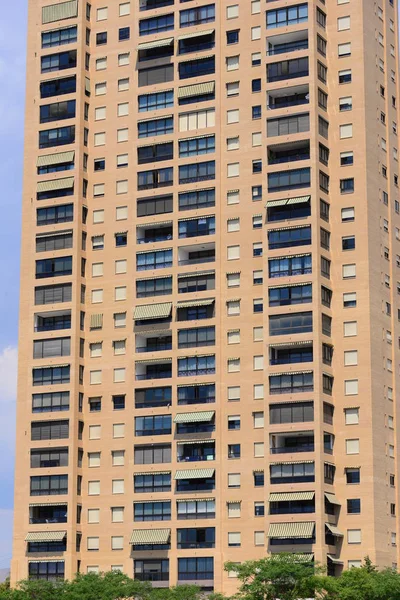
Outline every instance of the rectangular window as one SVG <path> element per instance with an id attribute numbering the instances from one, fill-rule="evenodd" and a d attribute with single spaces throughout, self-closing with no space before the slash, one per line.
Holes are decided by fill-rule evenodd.
<path id="1" fill-rule="evenodd" d="M 174 13 L 153 17 L 147 19 L 143 19 L 139 21 L 139 36 L 153 35 L 161 32 L 168 31 L 174 29 Z"/>
<path id="2" fill-rule="evenodd" d="M 147 68 L 138 70 L 138 86 L 141 87 L 150 85 L 154 85 L 162 83 L 169 82 L 174 80 L 174 74 L 173 65 L 163 65 L 165 66 Z"/>
<path id="3" fill-rule="evenodd" d="M 77 25 L 73 26 L 53 30 L 41 32 L 41 45 L 42 49 L 47 48 L 54 47 L 60 45 L 68 44 L 77 42 Z"/>

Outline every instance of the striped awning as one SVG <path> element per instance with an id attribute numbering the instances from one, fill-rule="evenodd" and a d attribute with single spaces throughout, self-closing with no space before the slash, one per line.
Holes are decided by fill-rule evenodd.
<path id="1" fill-rule="evenodd" d="M 167 115 L 166 115 L 159 117 L 150 118 L 138 120 L 138 123 L 140 123 L 152 121 L 157 121 L 162 119 L 166 119 L 173 118 L 173 114 L 169 114 Z"/>
<path id="2" fill-rule="evenodd" d="M 144 476 L 163 475 L 170 475 L 171 473 L 171 471 L 153 471 L 147 472 L 147 471 L 145 472 L 138 472 L 134 473 L 134 476 Z"/>
<path id="3" fill-rule="evenodd" d="M 62 559 L 47 558 L 47 559 L 34 560 L 30 560 L 29 559 L 28 564 L 45 563 L 50 563 L 48 562 L 55 563 L 62 563 L 66 562 Z"/>
<path id="4" fill-rule="evenodd" d="M 78 0 L 68 0 L 68 1 L 56 4 L 52 4 L 47 6 L 42 7 L 42 24 L 45 24 L 63 20 L 66 19 L 77 17 L 78 13 Z"/>
<path id="5" fill-rule="evenodd" d="M 212 420 L 215 414 L 215 411 L 198 411 L 194 412 L 182 413 L 176 415 L 174 419 L 174 423 L 179 423 L 183 424 L 186 423 L 209 422 Z"/>
<path id="6" fill-rule="evenodd" d="M 210 385 L 215 385 L 214 382 L 203 382 L 199 383 L 181 384 L 176 387 L 180 388 L 193 387 L 198 387 Z"/>
<path id="7" fill-rule="evenodd" d="M 215 301 L 214 297 L 213 299 L 195 300 L 183 302 L 179 302 L 177 305 L 177 309 L 193 307 L 204 306 L 208 306 L 212 305 Z"/>
<path id="8" fill-rule="evenodd" d="M 285 502 L 301 500 L 312 500 L 315 495 L 315 491 L 307 491 L 305 492 L 294 492 L 270 493 L 269 502 Z"/>
<path id="9" fill-rule="evenodd" d="M 304 225 L 302 226 L 296 226 L 282 227 L 274 229 L 269 229 L 267 233 L 284 231 L 290 230 L 305 229 L 310 227 L 310 225 Z"/>
<path id="10" fill-rule="evenodd" d="M 310 553 L 298 553 L 289 555 L 283 554 L 272 554 L 272 558 L 274 558 L 274 560 L 278 560 L 284 562 L 292 563 L 311 562 L 314 560 L 314 554 Z"/>
<path id="11" fill-rule="evenodd" d="M 191 498 L 177 499 L 176 501 L 177 503 L 190 502 L 208 502 L 215 501 L 215 498 L 214 498 L 208 497 L 210 498 Z"/>
<path id="12" fill-rule="evenodd" d="M 140 529 L 136 530 L 133 530 L 130 540 L 130 544 L 135 545 L 145 545 L 149 544 L 158 545 L 163 545 L 169 543 L 171 533 L 171 529 Z"/>
<path id="13" fill-rule="evenodd" d="M 27 534 L 25 541 L 30 542 L 43 542 L 62 541 L 66 537 L 67 533 L 66 531 L 43 531 L 39 532 L 32 532 Z"/>
<path id="14" fill-rule="evenodd" d="M 210 35 L 214 33 L 215 31 L 215 29 L 210 29 L 208 30 L 198 31 L 194 33 L 191 33 L 179 36 L 177 39 L 180 41 L 181 40 L 193 38 L 206 35 Z"/>
<path id="15" fill-rule="evenodd" d="M 344 537 L 344 534 L 335 526 L 329 523 L 325 523 L 326 528 L 328 529 L 333 536 L 338 537 Z"/>
<path id="16" fill-rule="evenodd" d="M 310 201 L 311 197 L 312 196 L 308 195 L 304 196 L 291 198 L 288 198 L 280 200 L 271 201 L 267 202 L 266 207 L 267 208 L 271 208 L 273 207 L 287 205 L 303 203 Z"/>
<path id="17" fill-rule="evenodd" d="M 167 303 L 153 304 L 148 305 L 136 306 L 133 319 L 138 320 L 142 320 L 157 319 L 166 318 L 170 316 L 172 308 L 172 301 Z"/>
<path id="18" fill-rule="evenodd" d="M 156 503 L 170 502 L 170 499 L 158 499 L 156 500 L 152 500 L 149 502 Z M 140 504 L 148 502 L 148 500 L 144 499 L 140 500 L 135 500 L 134 499 L 133 504 Z"/>
<path id="19" fill-rule="evenodd" d="M 312 344 L 313 344 L 313 340 L 307 340 L 303 341 L 298 341 L 288 342 L 278 343 L 270 342 L 269 346 L 274 348 L 281 347 L 306 346 Z"/>
<path id="20" fill-rule="evenodd" d="M 178 440 L 177 445 L 200 445 L 212 443 L 215 443 L 215 439 L 209 439 L 205 440 L 199 440 L 183 441 L 179 441 Z"/>
<path id="21" fill-rule="evenodd" d="M 325 497 L 328 501 L 330 503 L 337 506 L 341 506 L 341 504 L 337 499 L 335 495 L 331 493 L 325 493 L 324 495 Z"/>
<path id="22" fill-rule="evenodd" d="M 47 155 L 39 156 L 37 160 L 37 167 L 49 166 L 54 165 L 72 162 L 74 161 L 75 151 L 66 151 L 68 152 L 55 153 Z"/>
<path id="23" fill-rule="evenodd" d="M 58 502 L 38 503 L 31 503 L 30 502 L 29 507 L 44 507 L 63 506 L 67 506 L 67 501 L 63 502 Z"/>
<path id="24" fill-rule="evenodd" d="M 312 282 L 309 282 L 305 281 L 307 282 L 296 283 L 290 284 L 274 285 L 268 288 L 269 290 L 276 289 L 287 288 L 300 287 L 308 285 L 312 285 Z"/>
<path id="25" fill-rule="evenodd" d="M 327 554 L 327 558 L 334 564 L 342 565 L 345 563 L 331 554 Z"/>
<path id="26" fill-rule="evenodd" d="M 275 376 L 292 375 L 296 375 L 309 374 L 314 372 L 311 370 L 307 370 L 305 371 L 295 371 L 281 372 L 270 374 L 270 376 Z"/>
<path id="27" fill-rule="evenodd" d="M 315 524 L 314 522 L 286 522 L 284 523 L 274 523 L 270 525 L 267 537 L 272 538 L 278 538 L 283 539 L 287 538 L 300 539 L 312 538 L 314 534 Z"/>
<path id="28" fill-rule="evenodd" d="M 172 38 L 161 39 L 150 42 L 143 43 L 138 45 L 137 50 L 140 51 L 156 48 L 163 47 L 171 45 L 174 41 L 174 37 L 170 37 Z"/>
<path id="29" fill-rule="evenodd" d="M 303 460 L 299 461 L 286 461 L 272 462 L 271 461 L 270 466 L 282 465 L 287 464 L 285 465 L 302 464 L 313 464 L 314 462 L 314 460 Z"/>
<path id="30" fill-rule="evenodd" d="M 136 225 L 137 229 L 146 229 L 153 228 L 166 225 L 172 225 L 172 221 L 170 220 L 166 221 L 165 221 L 139 224 L 137 226 Z"/>
<path id="31" fill-rule="evenodd" d="M 178 223 L 180 223 L 190 221 L 196 221 L 215 217 L 215 215 L 213 214 L 209 214 L 205 215 L 193 217 L 190 217 L 179 219 Z"/>
<path id="32" fill-rule="evenodd" d="M 215 271 L 213 270 L 209 271 L 198 271 L 190 273 L 188 273 L 178 274 L 178 279 L 195 277 L 200 276 L 212 275 L 215 274 Z"/>
<path id="33" fill-rule="evenodd" d="M 212 82 L 208 82 L 186 86 L 178 88 L 178 99 L 186 98 L 195 96 L 200 95 L 204 95 L 213 93 L 215 89 L 215 81 L 210 81 Z"/>
<path id="34" fill-rule="evenodd" d="M 211 54 L 212 55 L 206 55 L 198 57 L 197 59 L 192 57 L 193 58 L 189 58 L 180 61 L 180 64 L 189 62 L 198 61 L 206 60 L 211 58 L 215 58 L 215 55 Z M 178 98 L 179 96 L 179 90 L 178 92 Z"/>
<path id="35" fill-rule="evenodd" d="M 69 189 L 73 188 L 74 184 L 74 177 L 64 178 L 55 180 L 45 181 L 37 183 L 37 193 L 40 193 L 50 191 L 55 191 L 63 189 Z"/>
<path id="36" fill-rule="evenodd" d="M 176 480 L 191 479 L 211 478 L 214 474 L 215 470 L 214 468 L 204 468 L 202 469 L 180 470 L 176 471 L 174 479 Z"/>
<path id="37" fill-rule="evenodd" d="M 57 231 L 54 231 L 46 233 L 41 233 L 36 235 L 36 240 L 40 240 L 44 238 L 55 237 L 60 237 L 66 235 L 71 235 L 73 234 L 73 230 L 61 230 Z"/>
<path id="38" fill-rule="evenodd" d="M 166 364 L 172 362 L 172 358 L 161 358 L 159 359 L 144 359 L 135 361 L 135 364 Z"/>
<path id="39" fill-rule="evenodd" d="M 93 329 L 97 329 L 102 328 L 103 322 L 103 314 L 92 314 L 90 318 L 90 328 Z"/>

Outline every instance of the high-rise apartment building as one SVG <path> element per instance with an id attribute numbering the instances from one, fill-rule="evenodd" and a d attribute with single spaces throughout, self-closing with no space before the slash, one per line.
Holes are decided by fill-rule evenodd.
<path id="1" fill-rule="evenodd" d="M 393 0 L 91 0 L 29 0 L 25 168 L 23 210 L 18 417 L 13 582 L 23 578 L 71 578 L 75 573 L 117 569 L 159 587 L 194 582 L 206 589 L 233 593 L 238 583 L 222 565 L 287 550 L 327 565 L 330 575 L 357 564 L 368 554 L 379 566 L 398 564 L 399 450 L 400 235 L 397 2 Z"/>

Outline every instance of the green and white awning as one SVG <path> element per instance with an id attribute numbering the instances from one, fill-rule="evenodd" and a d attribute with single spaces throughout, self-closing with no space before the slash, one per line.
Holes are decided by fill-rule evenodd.
<path id="1" fill-rule="evenodd" d="M 324 495 L 326 499 L 329 503 L 337 506 L 341 506 L 341 503 L 339 502 L 334 494 L 326 492 Z"/>
<path id="2" fill-rule="evenodd" d="M 195 300 L 183 302 L 179 302 L 177 305 L 177 309 L 193 307 L 205 306 L 209 306 L 213 304 L 215 301 L 214 297 L 213 299 Z"/>
<path id="3" fill-rule="evenodd" d="M 179 36 L 177 39 L 180 41 L 181 40 L 193 38 L 202 36 L 206 35 L 210 35 L 214 33 L 216 29 L 208 29 L 210 30 L 205 30 L 194 32 L 196 33 L 191 33 Z"/>
<path id="4" fill-rule="evenodd" d="M 151 304 L 148 305 L 136 306 L 134 313 L 134 320 L 145 320 L 166 318 L 170 316 L 172 309 L 172 301 L 167 303 Z"/>
<path id="5" fill-rule="evenodd" d="M 193 479 L 199 479 L 203 478 L 206 479 L 212 477 L 214 474 L 215 470 L 214 468 L 202 469 L 180 470 L 176 471 L 174 479 L 176 480 Z"/>
<path id="6" fill-rule="evenodd" d="M 178 99 L 187 98 L 199 95 L 205 95 L 213 93 L 215 89 L 215 81 L 211 81 L 213 82 L 208 82 L 186 86 L 178 88 Z"/>
<path id="7" fill-rule="evenodd" d="M 315 491 L 308 491 L 304 492 L 297 492 L 275 493 L 270 493 L 269 502 L 285 502 L 307 500 L 312 500 L 315 495 Z"/>
<path id="8" fill-rule="evenodd" d="M 69 189 L 73 188 L 74 184 L 74 177 L 67 177 L 67 178 L 45 181 L 37 183 L 37 193 L 39 193 L 51 191 L 55 191 L 65 189 Z"/>
<path id="9" fill-rule="evenodd" d="M 75 153 L 74 151 L 66 151 L 68 152 L 56 153 L 45 155 L 39 156 L 37 160 L 37 167 L 50 166 L 55 165 L 72 162 L 74 161 Z"/>
<path id="10" fill-rule="evenodd" d="M 68 0 L 68 1 L 60 3 L 50 5 L 42 7 L 42 24 L 45 24 L 63 20 L 76 17 L 78 16 L 78 0 Z"/>
<path id="11" fill-rule="evenodd" d="M 215 414 L 215 411 L 196 411 L 198 412 L 185 413 L 181 413 L 176 415 L 174 419 L 174 423 L 178 423 L 182 424 L 187 423 L 210 422 L 213 418 Z"/>
<path id="12" fill-rule="evenodd" d="M 327 554 L 327 558 L 334 564 L 342 565 L 345 563 L 331 554 Z"/>
<path id="13" fill-rule="evenodd" d="M 271 538 L 290 539 L 290 538 L 297 539 L 301 539 L 312 538 L 314 534 L 315 524 L 314 522 L 286 522 L 284 523 L 275 523 L 270 525 L 267 537 Z"/>
<path id="14" fill-rule="evenodd" d="M 66 531 L 43 531 L 39 532 L 32 532 L 27 534 L 25 541 L 30 542 L 51 542 L 62 541 L 66 537 L 67 533 Z"/>
<path id="15" fill-rule="evenodd" d="M 325 523 L 326 528 L 328 529 L 331 534 L 335 537 L 344 537 L 344 534 L 335 526 L 329 523 Z"/>
<path id="16" fill-rule="evenodd" d="M 172 37 L 170 38 L 162 39 L 144 43 L 138 45 L 137 50 L 139 51 L 162 47 L 169 46 L 174 43 L 174 38 Z"/>
<path id="17" fill-rule="evenodd" d="M 291 205 L 295 204 L 304 203 L 310 201 L 311 197 L 309 194 L 305 196 L 291 198 L 287 198 L 280 200 L 271 201 L 267 202 L 266 206 L 265 206 L 267 209 L 279 206 Z"/>
<path id="18" fill-rule="evenodd" d="M 164 545 L 169 543 L 171 533 L 171 529 L 139 529 L 137 530 L 133 530 L 130 540 L 130 544 L 135 545 Z"/>

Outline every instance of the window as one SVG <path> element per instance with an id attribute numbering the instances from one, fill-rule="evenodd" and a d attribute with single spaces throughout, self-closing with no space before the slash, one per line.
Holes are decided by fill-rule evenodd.
<path id="1" fill-rule="evenodd" d="M 360 450 L 359 443 L 359 439 L 346 439 L 345 442 L 346 450 L 346 454 L 359 454 Z"/>
<path id="2" fill-rule="evenodd" d="M 349 97 L 345 97 L 339 98 L 339 110 L 342 112 L 352 110 L 352 98 L 351 96 Z"/>
<path id="3" fill-rule="evenodd" d="M 136 445 L 134 448 L 134 464 L 146 464 L 171 463 L 171 444 L 154 444 L 150 446 L 144 446 Z"/>
<path id="4" fill-rule="evenodd" d="M 358 468 L 347 468 L 345 469 L 346 479 L 346 483 L 349 484 L 359 484 L 360 482 L 360 469 Z"/>
<path id="5" fill-rule="evenodd" d="M 30 476 L 30 496 L 43 496 L 67 494 L 68 492 L 68 475 L 53 475 L 47 476 Z"/>
<path id="6" fill-rule="evenodd" d="M 215 109 L 213 108 L 211 109 L 203 110 L 187 113 L 181 113 L 179 116 L 179 132 L 189 131 L 211 127 L 215 126 Z"/>
<path id="7" fill-rule="evenodd" d="M 171 520 L 171 501 L 160 502 L 156 501 L 154 502 L 134 502 L 134 522 L 167 521 Z M 185 517 L 187 505 L 184 505 L 182 512 L 182 516 L 177 518 L 190 518 L 190 515 Z M 181 503 L 178 503 L 178 516 Z M 203 518 L 207 518 L 206 513 Z M 215 513 L 215 506 L 214 511 Z"/>
<path id="8" fill-rule="evenodd" d="M 351 43 L 350 42 L 346 43 L 338 44 L 338 56 L 339 58 L 351 56 Z"/>
<path id="9" fill-rule="evenodd" d="M 77 50 L 72 50 L 54 54 L 46 55 L 41 58 L 41 73 L 44 73 L 72 68 L 75 68 L 77 64 Z"/>
<path id="10" fill-rule="evenodd" d="M 354 250 L 355 248 L 355 236 L 345 236 L 347 237 L 342 237 L 342 249 L 343 251 Z"/>
<path id="11" fill-rule="evenodd" d="M 41 45 L 42 49 L 47 48 L 73 43 L 77 42 L 77 26 L 72 26 L 68 27 L 64 27 L 59 29 L 49 31 L 45 31 L 41 33 Z"/>
<path id="12" fill-rule="evenodd" d="M 174 77 L 173 65 L 164 65 L 164 66 L 141 69 L 138 72 L 138 86 L 140 87 L 173 81 Z"/>
<path id="13" fill-rule="evenodd" d="M 352 124 L 343 124 L 345 125 L 340 125 L 340 139 L 344 139 L 351 138 L 353 135 L 353 128 Z"/>
<path id="14" fill-rule="evenodd" d="M 338 74 L 339 85 L 340 84 L 344 84 L 351 83 L 352 79 L 352 73 L 351 69 L 348 69 L 344 70 L 340 70 Z"/>
<path id="15" fill-rule="evenodd" d="M 350 29 L 350 16 L 345 16 L 337 19 L 337 30 L 340 31 L 346 30 Z"/>
<path id="16" fill-rule="evenodd" d="M 359 529 L 348 529 L 347 532 L 347 540 L 348 544 L 361 544 L 361 530 Z"/>
<path id="17" fill-rule="evenodd" d="M 357 408 L 346 408 L 348 409 L 344 409 L 345 420 L 345 424 L 348 425 L 355 425 L 359 423 L 359 409 Z"/>
<path id="18" fill-rule="evenodd" d="M 285 7 L 275 10 L 266 11 L 266 23 L 267 29 L 277 28 L 307 22 L 308 18 L 308 5 L 306 4 L 295 5 L 287 8 Z"/>
<path id="19" fill-rule="evenodd" d="M 153 35 L 161 32 L 170 30 L 174 28 L 174 14 L 168 14 L 160 16 L 139 20 L 139 35 L 142 36 L 149 35 Z"/>
<path id="20" fill-rule="evenodd" d="M 140 493 L 145 492 L 149 493 L 166 492 L 171 491 L 171 472 L 162 472 L 164 473 L 151 474 L 147 474 L 143 475 L 137 474 L 134 475 L 134 489 L 135 493 Z"/>

